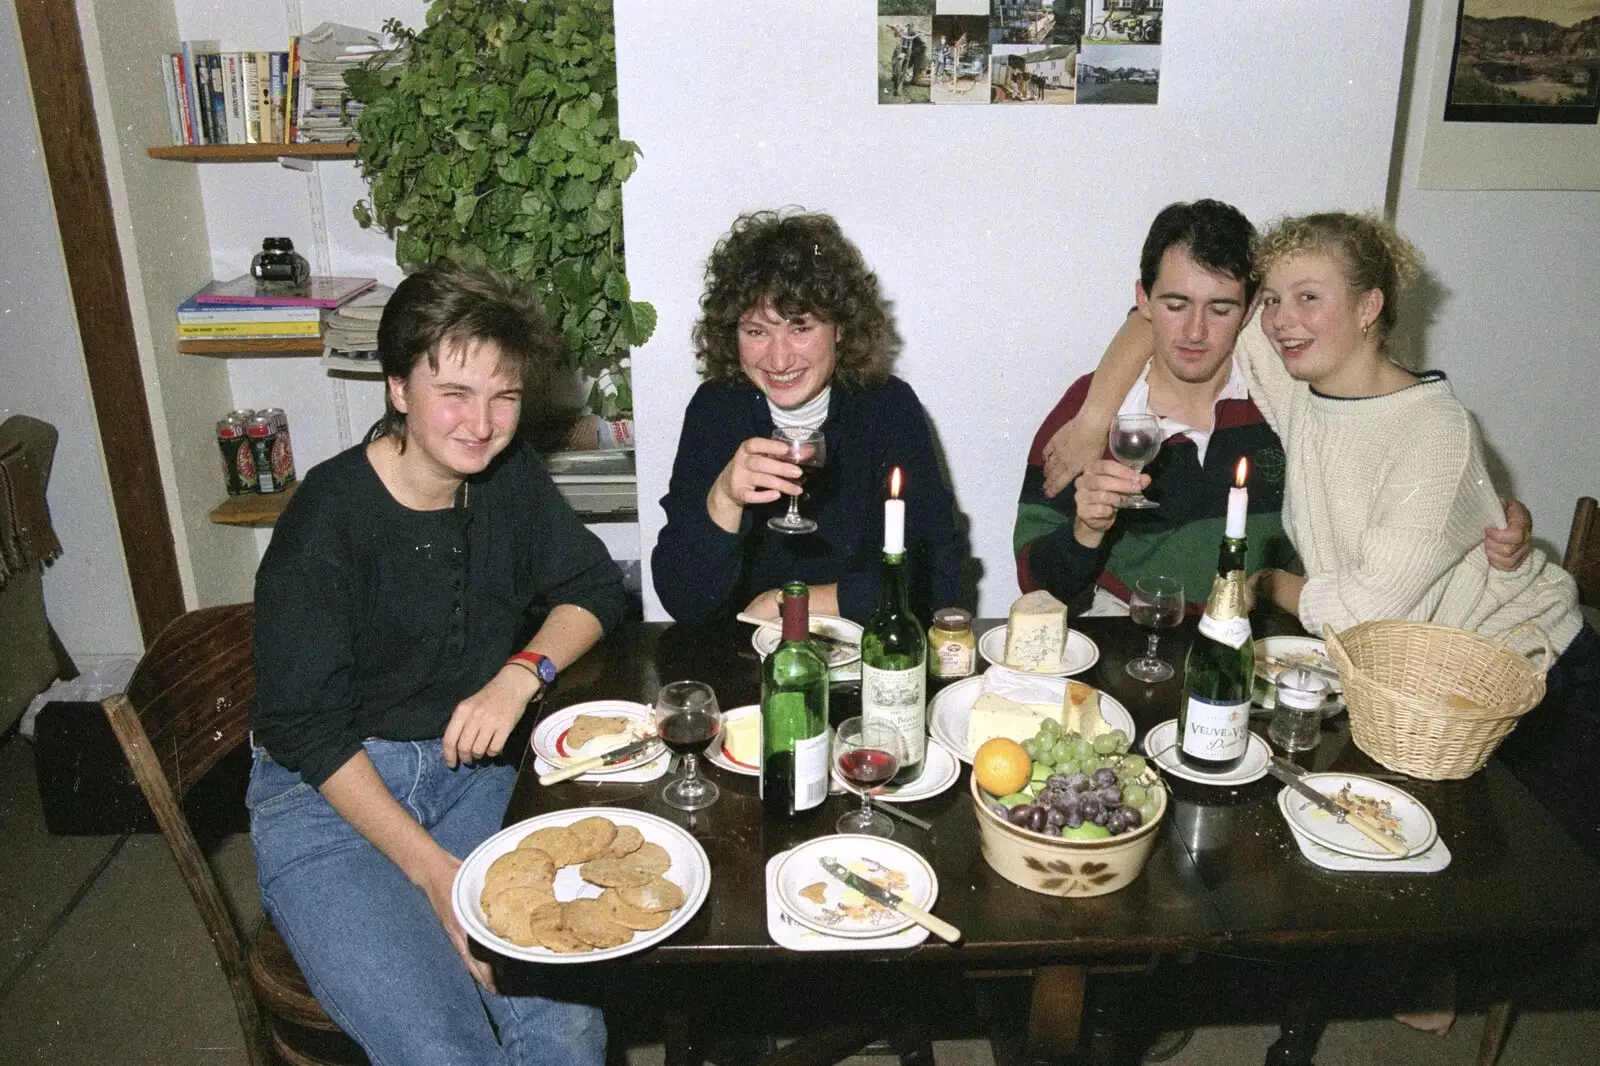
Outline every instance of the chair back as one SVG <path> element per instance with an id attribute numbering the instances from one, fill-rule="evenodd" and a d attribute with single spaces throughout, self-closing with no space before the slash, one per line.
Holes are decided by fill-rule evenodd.
<path id="1" fill-rule="evenodd" d="M 1577 501 L 1572 526 L 1562 565 L 1574 578 L 1578 588 L 1580 605 L 1592 608 L 1600 608 L 1600 522 L 1597 517 L 1600 506 L 1594 497 L 1582 497 Z"/>
<path id="2" fill-rule="evenodd" d="M 254 604 L 239 604 L 191 611 L 169 624 L 142 658 L 128 684 L 128 691 L 103 701 L 107 716 L 201 915 L 235 1003 L 251 1066 L 267 1066 L 273 1061 L 251 985 L 247 957 L 233 917 L 182 808 L 181 801 L 194 783 L 247 737 L 254 690 L 252 651 Z"/>

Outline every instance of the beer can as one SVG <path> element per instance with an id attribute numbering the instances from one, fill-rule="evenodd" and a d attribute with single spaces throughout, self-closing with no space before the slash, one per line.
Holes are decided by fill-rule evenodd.
<path id="1" fill-rule="evenodd" d="M 275 463 L 275 476 L 279 482 L 286 484 L 296 480 L 296 470 L 292 446 L 292 440 L 286 414 L 283 409 L 273 407 L 257 411 L 258 415 L 268 418 L 273 424 L 282 443 L 274 447 L 281 447 L 283 459 L 281 468 Z"/>
<path id="2" fill-rule="evenodd" d="M 264 493 L 274 493 L 282 491 L 284 487 L 276 478 L 274 459 L 275 445 L 279 438 L 276 428 L 268 418 L 257 415 L 247 424 L 246 431 L 255 465 L 257 477 L 257 491 Z"/>
<path id="3" fill-rule="evenodd" d="M 255 464 L 246 433 L 246 425 L 230 415 L 217 423 L 216 432 L 221 453 L 222 471 L 227 493 L 232 496 L 257 492 Z"/>
<path id="4" fill-rule="evenodd" d="M 236 409 L 228 413 L 227 417 L 238 421 L 242 424 L 247 425 L 250 420 L 257 413 L 251 409 Z"/>

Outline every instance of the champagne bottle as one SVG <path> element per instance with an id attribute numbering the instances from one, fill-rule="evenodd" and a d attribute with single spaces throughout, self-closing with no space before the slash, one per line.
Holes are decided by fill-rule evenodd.
<path id="1" fill-rule="evenodd" d="M 1254 669 L 1253 641 L 1245 606 L 1245 572 L 1246 540 L 1241 530 L 1238 536 L 1224 536 L 1217 572 L 1198 631 L 1187 654 L 1183 697 L 1178 718 L 1180 760 L 1201 772 L 1224 773 L 1238 767 L 1249 746 L 1248 722 Z"/>
<path id="2" fill-rule="evenodd" d="M 899 786 L 918 780 L 923 772 L 928 733 L 926 687 L 927 644 L 924 629 L 912 613 L 907 602 L 903 552 L 884 551 L 879 602 L 865 628 L 862 639 L 862 664 L 861 711 L 863 718 L 887 720 L 900 732 L 906 756 L 890 785 Z"/>
<path id="3" fill-rule="evenodd" d="M 784 585 L 781 606 L 783 627 L 782 640 L 765 661 L 762 668 L 761 705 L 763 755 L 759 792 L 765 812 L 773 816 L 793 819 L 822 804 L 827 795 L 829 776 L 828 704 L 829 682 L 827 663 L 809 641 L 809 593 L 805 583 L 793 582 Z"/>

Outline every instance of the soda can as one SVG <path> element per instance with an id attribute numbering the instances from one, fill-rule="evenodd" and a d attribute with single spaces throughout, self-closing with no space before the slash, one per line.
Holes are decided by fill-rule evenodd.
<path id="1" fill-rule="evenodd" d="M 221 453 L 222 471 L 228 495 L 241 495 L 257 492 L 257 480 L 254 460 L 246 433 L 246 425 L 229 415 L 217 423 L 217 437 Z"/>
<path id="2" fill-rule="evenodd" d="M 292 440 L 286 414 L 283 409 L 273 407 L 257 411 L 258 415 L 270 419 L 278 433 L 284 458 L 282 469 L 275 467 L 275 477 L 282 483 L 287 484 L 296 480 L 296 470 L 292 446 Z"/>
<path id="3" fill-rule="evenodd" d="M 228 413 L 227 417 L 236 420 L 245 425 L 253 418 L 256 413 L 253 409 L 236 409 Z"/>
<path id="4" fill-rule="evenodd" d="M 257 491 L 265 494 L 282 491 L 284 487 L 275 476 L 276 466 L 275 461 L 276 443 L 280 439 L 275 427 L 269 419 L 257 415 L 247 424 L 246 431 L 255 465 L 257 477 Z"/>

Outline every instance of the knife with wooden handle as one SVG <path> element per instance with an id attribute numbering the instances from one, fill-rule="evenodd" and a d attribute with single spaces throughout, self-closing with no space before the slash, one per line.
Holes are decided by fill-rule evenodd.
<path id="1" fill-rule="evenodd" d="M 819 860 L 822 867 L 827 873 L 850 888 L 884 906 L 896 911 L 950 943 L 955 943 L 960 940 L 962 934 L 958 928 L 913 905 L 895 893 L 876 884 L 850 871 L 831 857 L 824 857 Z"/>
<path id="2" fill-rule="evenodd" d="M 1302 780 L 1297 767 L 1280 757 L 1273 757 L 1269 770 L 1276 777 L 1319 807 L 1333 815 L 1338 820 L 1351 826 L 1397 857 L 1406 857 L 1412 852 L 1407 842 L 1388 833 L 1360 813 L 1348 810 L 1333 799 Z"/>
<path id="3" fill-rule="evenodd" d="M 565 781 L 601 767 L 614 764 L 660 742 L 659 738 L 652 734 L 602 754 L 585 758 L 540 775 L 538 779 L 540 784 L 547 786 Z"/>

